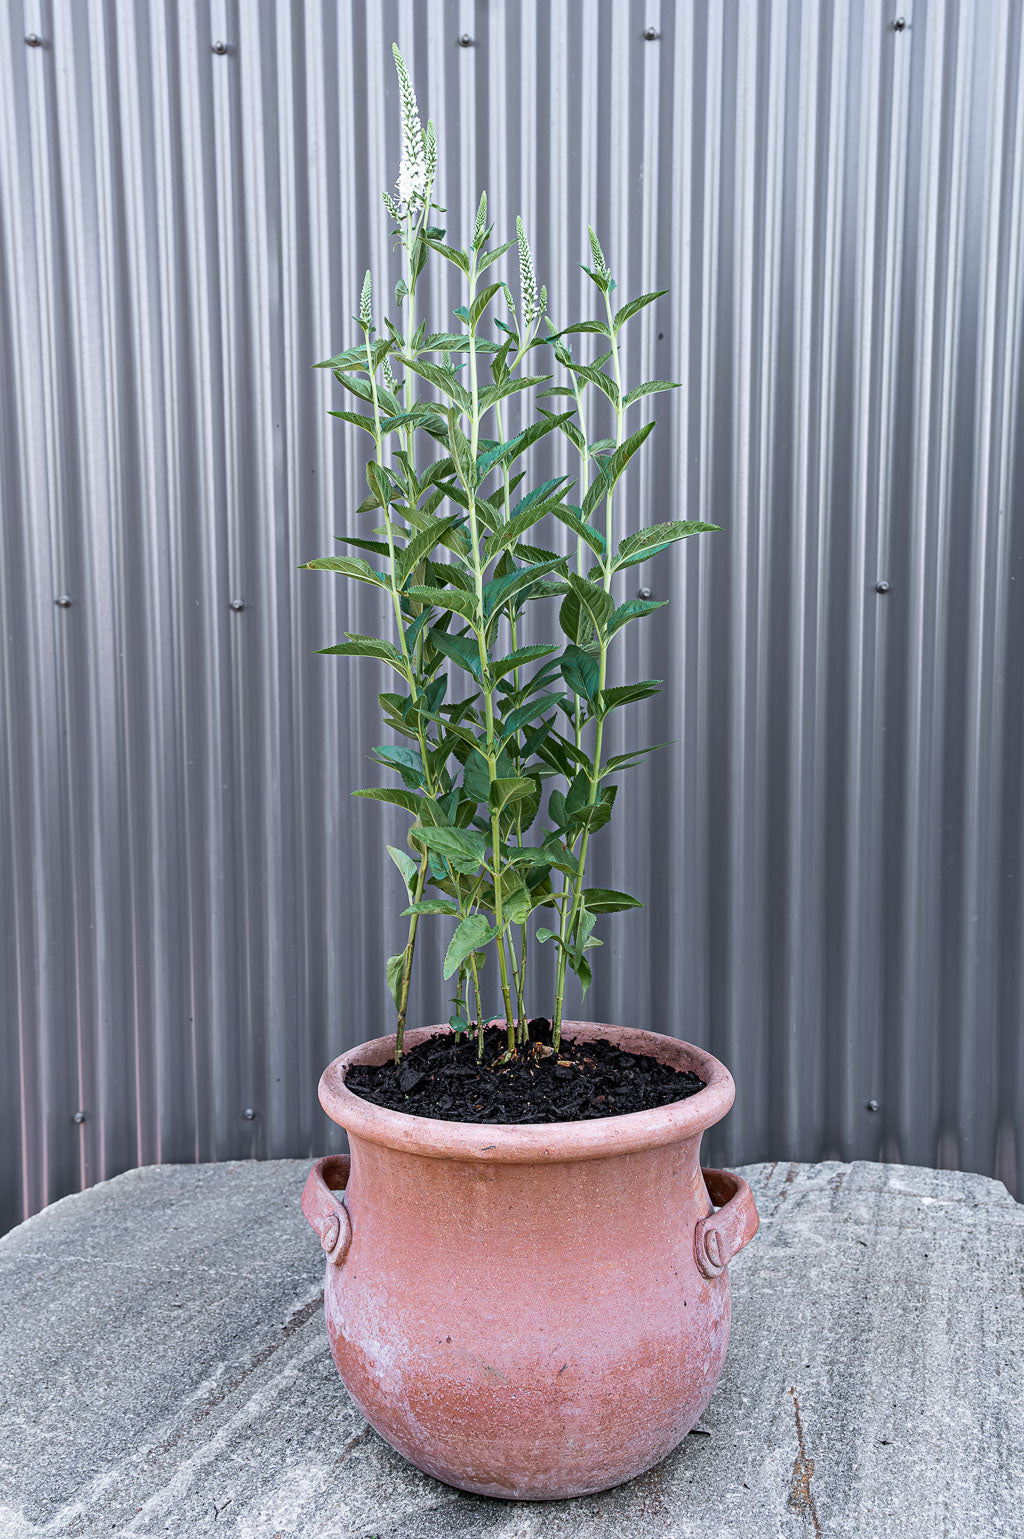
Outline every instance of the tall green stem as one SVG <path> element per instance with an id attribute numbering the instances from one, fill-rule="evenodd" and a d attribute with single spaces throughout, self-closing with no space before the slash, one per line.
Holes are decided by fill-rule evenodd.
<path id="1" fill-rule="evenodd" d="M 494 723 L 493 688 L 488 667 L 483 579 L 477 510 L 477 466 L 480 418 L 478 372 L 476 344 L 476 322 L 472 322 L 469 331 L 470 417 L 470 460 L 466 483 L 477 616 L 476 631 L 482 690 L 484 695 L 486 728 L 486 755 L 489 783 L 492 787 L 498 778 Z M 490 806 L 490 820 L 496 942 L 510 1053 L 515 1051 L 515 1024 L 509 983 L 501 886 L 501 843 L 498 810 Z M 478 256 L 474 248 L 469 277 L 470 312 L 475 301 L 478 270 Z"/>
<path id="2" fill-rule="evenodd" d="M 552 1044 L 557 1048 L 560 1042 L 568 952 L 574 945 L 581 912 L 590 835 L 589 827 L 583 831 L 576 877 L 572 881 L 572 904 L 566 920 L 566 905 L 563 901 L 560 933 L 563 943 L 559 946 L 556 968 L 556 994 Z M 598 631 L 599 660 L 598 704 L 595 727 L 594 751 L 590 776 L 587 805 L 593 806 L 598 798 L 601 777 L 604 719 L 601 701 L 606 685 L 607 672 L 608 640 L 602 629 Z M 621 447 L 624 435 L 624 410 L 620 358 L 609 294 L 606 288 L 604 295 L 616 387 L 616 447 Z M 605 500 L 605 550 L 602 564 L 604 591 L 610 593 L 613 570 L 612 534 L 614 487 L 610 487 Z"/>

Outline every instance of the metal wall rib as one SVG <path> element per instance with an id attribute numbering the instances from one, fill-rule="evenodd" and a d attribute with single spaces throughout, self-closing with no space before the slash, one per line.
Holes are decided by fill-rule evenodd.
<path id="1" fill-rule="evenodd" d="M 1024 16 L 1018 0 L 833 0 L 427 0 L 10 0 L 0 19 L 0 595 L 2 615 L 0 1166 L 3 1222 L 138 1162 L 300 1154 L 337 1146 L 313 1094 L 324 1061 L 388 1024 L 382 961 L 397 946 L 399 893 L 380 844 L 401 825 L 349 801 L 376 733 L 370 676 L 313 649 L 383 617 L 328 578 L 295 570 L 352 522 L 361 472 L 317 359 L 348 342 L 363 268 L 392 262 L 378 192 L 394 180 L 399 150 L 391 38 L 404 47 L 442 140 L 441 189 L 453 230 L 465 231 L 484 184 L 503 227 L 522 210 L 559 319 L 580 311 L 585 224 L 594 220 L 624 291 L 670 287 L 636 332 L 629 374 L 683 378 L 685 390 L 657 400 L 656 449 L 633 485 L 635 509 L 714 519 L 726 532 L 679 552 L 652 581 L 672 602 L 631 645 L 629 666 L 671 681 L 634 730 L 678 742 L 636 777 L 599 859 L 650 906 L 610 927 L 587 1013 L 686 1034 L 724 1056 L 738 1076 L 737 1109 L 710 1142 L 714 1159 L 882 1157 L 984 1170 L 1024 1192 L 1022 684 L 1024 541 Z M 434 1020 L 444 1006 L 425 954 L 413 1013 Z"/>

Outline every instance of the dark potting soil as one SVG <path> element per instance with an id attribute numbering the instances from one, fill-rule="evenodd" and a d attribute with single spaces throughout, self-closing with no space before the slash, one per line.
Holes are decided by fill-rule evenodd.
<path id="1" fill-rule="evenodd" d="M 520 1046 L 514 1059 L 498 1064 L 507 1047 L 504 1028 L 487 1028 L 482 1059 L 478 1063 L 476 1035 L 436 1034 L 407 1052 L 400 1064 L 354 1065 L 346 1071 L 345 1084 L 356 1094 L 376 1105 L 425 1117 L 473 1123 L 522 1124 L 583 1121 L 660 1107 L 689 1097 L 705 1087 L 696 1074 L 679 1070 L 646 1055 L 623 1051 L 605 1038 L 578 1042 L 563 1036 L 558 1053 L 551 1048 L 550 1021 L 540 1018 L 530 1022 L 530 1042 Z"/>

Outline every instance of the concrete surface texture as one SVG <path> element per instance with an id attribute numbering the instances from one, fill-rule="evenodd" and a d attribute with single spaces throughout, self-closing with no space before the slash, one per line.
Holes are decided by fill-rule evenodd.
<path id="1" fill-rule="evenodd" d="M 0 1537 L 38 1536 L 222 1536 L 226 1539 L 567 1539 L 627 1535 L 632 1539 L 889 1539 L 1024 1536 L 1024 1212 L 997 1182 L 972 1175 L 871 1164 L 769 1165 L 744 1168 L 762 1211 L 762 1233 L 733 1264 L 733 1335 L 724 1375 L 697 1432 L 647 1476 L 598 1497 L 558 1504 L 517 1504 L 465 1496 L 420 1474 L 378 1439 L 347 1396 L 329 1356 L 322 1312 L 323 1257 L 298 1208 L 306 1163 L 285 1161 L 140 1169 L 51 1206 L 0 1241 Z"/>

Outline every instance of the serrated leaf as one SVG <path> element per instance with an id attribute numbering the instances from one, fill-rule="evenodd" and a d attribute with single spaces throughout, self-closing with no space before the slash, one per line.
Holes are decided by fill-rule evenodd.
<path id="1" fill-rule="evenodd" d="M 647 615 L 667 605 L 667 601 L 633 599 L 625 602 L 617 607 L 608 621 L 607 634 L 609 638 L 630 621 Z"/>
<path id="2" fill-rule="evenodd" d="M 651 394 L 681 388 L 680 382 L 657 380 L 651 380 L 645 382 L 629 391 L 623 399 L 623 406 L 627 407 L 642 398 Z"/>
<path id="3" fill-rule="evenodd" d="M 549 560 L 533 564 L 525 568 L 517 568 L 489 581 L 484 587 L 485 614 L 491 615 L 498 606 L 504 603 L 514 594 L 524 587 L 529 586 L 547 574 L 564 566 L 566 558 L 556 556 Z"/>
<path id="4" fill-rule="evenodd" d="M 405 953 L 403 952 L 388 958 L 386 966 L 386 979 L 388 988 L 396 1008 L 400 1008 L 400 995 L 401 983 L 404 971 Z"/>
<path id="5" fill-rule="evenodd" d="M 492 250 L 480 255 L 477 264 L 478 272 L 481 272 L 498 260 L 516 243 L 514 239 L 500 245 Z"/>
<path id="6" fill-rule="evenodd" d="M 514 777 L 507 779 L 497 779 L 490 783 L 489 792 L 489 806 L 491 811 L 500 813 L 509 804 L 532 797 L 536 792 L 537 787 L 533 780 L 522 777 Z"/>
<path id="7" fill-rule="evenodd" d="M 318 655 L 361 656 L 388 663 L 404 678 L 408 678 L 404 661 L 395 646 L 388 641 L 351 634 L 348 641 L 318 650 Z"/>
<path id="8" fill-rule="evenodd" d="M 476 620 L 476 606 L 475 597 L 459 589 L 437 588 L 424 585 L 412 585 L 407 590 L 410 597 L 439 609 L 457 614 L 471 623 Z"/>
<path id="9" fill-rule="evenodd" d="M 371 436 L 375 436 L 375 425 L 373 415 L 356 413 L 343 410 L 331 410 L 327 413 L 352 425 L 357 426 L 368 432 Z"/>
<path id="10" fill-rule="evenodd" d="M 445 898 L 431 898 L 412 903 L 401 911 L 403 917 L 410 917 L 414 915 L 434 915 L 438 914 L 453 915 L 458 913 L 458 905 L 454 900 Z"/>
<path id="11" fill-rule="evenodd" d="M 570 644 L 564 651 L 561 661 L 561 672 L 567 684 L 574 694 L 592 702 L 597 698 L 600 674 L 597 660 L 578 646 Z"/>
<path id="12" fill-rule="evenodd" d="M 461 514 L 454 514 L 433 521 L 412 538 L 398 556 L 397 569 L 397 586 L 402 587 L 415 569 L 444 539 L 445 535 L 461 521 Z"/>
<path id="13" fill-rule="evenodd" d="M 304 564 L 304 569 L 331 571 L 368 584 L 377 588 L 384 588 L 386 584 L 383 578 L 362 558 L 330 556 L 316 559 Z"/>
<path id="14" fill-rule="evenodd" d="M 596 320 L 590 320 L 573 323 L 561 329 L 556 335 L 560 337 L 566 335 L 585 333 L 597 333 L 608 337 L 610 333 L 606 324 Z M 554 340 L 552 337 L 547 340 Z"/>
<path id="15" fill-rule="evenodd" d="M 501 743 L 505 743 L 528 723 L 558 703 L 562 697 L 561 692 L 549 692 L 532 700 L 510 712 L 500 727 Z"/>
<path id="16" fill-rule="evenodd" d="M 496 295 L 503 289 L 504 285 L 500 280 L 489 285 L 476 295 L 469 309 L 470 326 L 474 329 L 485 312 L 488 306 Z"/>
<path id="17" fill-rule="evenodd" d="M 390 803 L 410 812 L 418 813 L 423 797 L 418 793 L 398 788 L 383 787 L 381 788 L 364 788 L 355 790 L 352 794 L 357 797 Z"/>
<path id="18" fill-rule="evenodd" d="M 450 941 L 444 960 L 443 977 L 447 980 L 456 972 L 462 963 L 475 951 L 480 949 L 491 941 L 497 932 L 482 914 L 470 916 L 461 921 Z"/>
<path id="19" fill-rule="evenodd" d="M 624 911 L 628 909 L 645 907 L 641 901 L 623 892 L 611 889 L 597 888 L 585 888 L 583 894 L 583 900 L 586 907 L 592 914 Z"/>
<path id="20" fill-rule="evenodd" d="M 617 310 L 613 318 L 613 327 L 616 332 L 630 319 L 646 307 L 669 291 L 656 291 L 644 294 L 626 303 Z"/>
<path id="21" fill-rule="evenodd" d="M 442 653 L 479 680 L 481 676 L 481 669 L 479 651 L 475 638 L 462 634 L 451 635 L 436 628 L 430 632 L 430 638 L 434 646 Z"/>
<path id="22" fill-rule="evenodd" d="M 495 682 L 509 672 L 530 662 L 552 654 L 557 650 L 556 646 L 548 644 L 532 644 L 515 649 L 504 657 L 489 664 L 490 677 Z"/>
<path id="23" fill-rule="evenodd" d="M 629 703 L 633 703 L 647 698 L 659 692 L 662 680 L 645 680 L 638 683 L 607 688 L 602 693 L 600 705 L 602 714 L 606 714 L 612 710 Z"/>
<path id="24" fill-rule="evenodd" d="M 462 411 L 468 412 L 471 408 L 471 398 L 466 389 L 461 385 L 452 369 L 433 364 L 422 358 L 414 358 L 403 354 L 399 356 L 398 362 L 418 375 L 456 403 Z"/>
<path id="25" fill-rule="evenodd" d="M 616 553 L 615 570 L 626 563 L 627 559 L 639 557 L 640 553 L 655 547 L 662 548 L 698 533 L 719 532 L 720 527 L 706 523 L 676 520 L 647 527 L 625 538 L 620 544 Z"/>
<path id="26" fill-rule="evenodd" d="M 426 237 L 426 243 L 430 248 L 461 269 L 464 274 L 469 275 L 470 268 L 469 259 L 465 252 L 455 249 L 439 239 Z"/>
<path id="27" fill-rule="evenodd" d="M 388 844 L 386 848 L 389 855 L 402 876 L 410 897 L 414 892 L 419 869 L 417 864 L 406 852 Z"/>
<path id="28" fill-rule="evenodd" d="M 601 586 L 572 572 L 568 578 L 568 584 L 579 600 L 580 604 L 587 614 L 595 629 L 599 634 L 615 609 L 614 600 Z"/>
<path id="29" fill-rule="evenodd" d="M 414 841 L 446 861 L 454 870 L 466 875 L 474 875 L 485 860 L 486 848 L 483 836 L 475 831 L 456 828 L 429 828 L 418 825 L 410 832 Z"/>
<path id="30" fill-rule="evenodd" d="M 671 740 L 668 742 L 651 745 L 614 756 L 608 760 L 602 773 L 611 773 L 624 768 L 632 767 L 648 755 L 667 746 L 671 746 Z"/>

